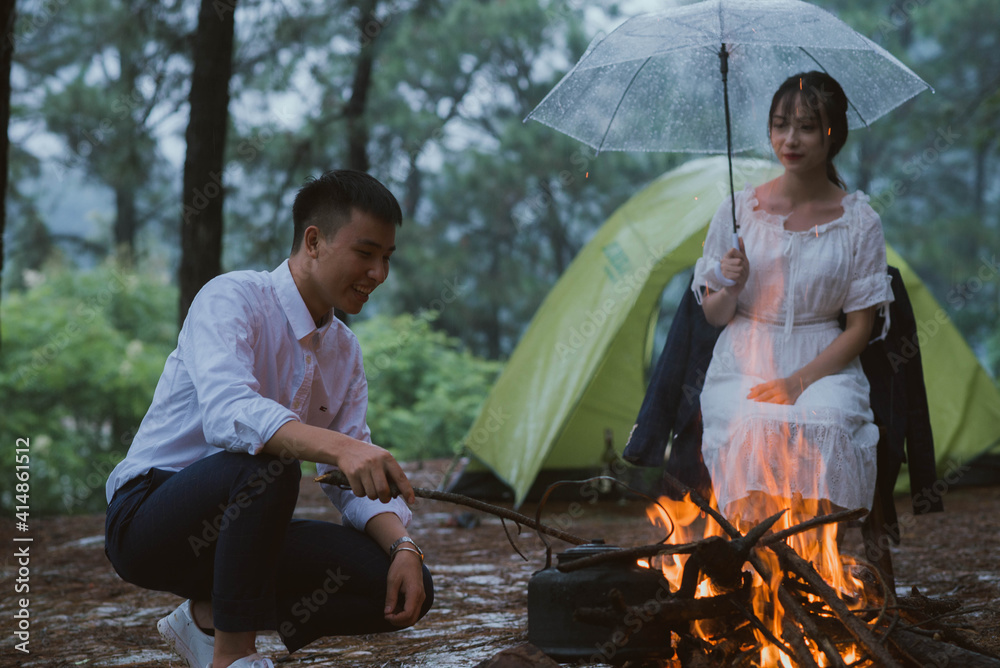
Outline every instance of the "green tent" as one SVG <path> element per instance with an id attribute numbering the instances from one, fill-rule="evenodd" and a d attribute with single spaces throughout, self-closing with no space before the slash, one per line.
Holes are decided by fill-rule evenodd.
<path id="1" fill-rule="evenodd" d="M 663 289 L 674 275 L 692 266 L 700 254 L 709 219 L 729 190 L 726 158 L 714 157 L 690 161 L 654 181 L 619 208 L 581 251 L 546 297 L 505 367 L 463 442 L 471 460 L 453 489 L 474 494 L 479 481 L 495 476 L 513 491 L 515 504 L 521 504 L 542 472 L 552 470 L 582 478 L 606 462 L 605 433 L 611 433 L 613 450 L 622 452 L 645 392 L 645 371 L 651 356 L 652 335 Z M 901 269 L 917 319 L 938 462 L 943 472 L 951 462 L 967 461 L 1000 439 L 1000 392 L 919 278 L 890 248 L 889 262 Z M 777 174 L 781 167 L 763 160 L 734 160 L 737 187 L 764 182 Z"/>

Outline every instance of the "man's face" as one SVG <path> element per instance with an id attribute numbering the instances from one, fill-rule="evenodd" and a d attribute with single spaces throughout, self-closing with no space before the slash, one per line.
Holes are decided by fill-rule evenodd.
<path id="1" fill-rule="evenodd" d="M 352 209 L 350 221 L 339 229 L 328 240 L 319 232 L 312 241 L 308 235 L 304 241 L 313 245 L 310 255 L 312 259 L 308 293 L 303 295 L 314 317 L 321 316 L 333 308 L 337 308 L 349 314 L 358 314 L 374 289 L 384 282 L 388 276 L 390 256 L 395 249 L 395 226 L 385 222 L 357 209 Z"/>

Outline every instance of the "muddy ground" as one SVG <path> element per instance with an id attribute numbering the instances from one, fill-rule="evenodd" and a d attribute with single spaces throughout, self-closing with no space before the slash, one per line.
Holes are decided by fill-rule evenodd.
<path id="1" fill-rule="evenodd" d="M 451 504 L 421 500 L 411 530 L 427 554 L 427 562 L 435 578 L 436 605 L 416 627 L 392 634 L 326 639 L 288 657 L 274 634 L 262 635 L 258 647 L 282 666 L 339 666 L 347 668 L 470 667 L 527 640 L 527 581 L 544 564 L 544 551 L 535 533 L 526 531 L 517 540 L 527 563 L 508 545 L 498 518 L 478 514 L 459 516 L 465 509 Z M 0 520 L 0 540 L 5 547 L 0 562 L 3 585 L 0 609 L 4 632 L 0 640 L 0 666 L 47 667 L 79 666 L 184 667 L 182 661 L 169 651 L 156 632 L 155 623 L 181 601 L 172 595 L 141 590 L 118 579 L 103 554 L 103 516 L 67 517 L 33 518 L 27 536 L 33 537 L 30 550 L 30 654 L 15 650 L 14 617 L 20 596 L 14 589 L 18 569 L 13 518 Z M 980 610 L 956 618 L 956 623 L 973 630 L 981 642 L 1000 652 L 1000 487 L 951 489 L 945 498 L 946 512 L 912 518 L 908 498 L 896 499 L 903 522 L 903 543 L 892 550 L 899 594 L 909 593 L 914 586 L 928 596 L 955 599 Z M 643 503 L 610 501 L 583 505 L 566 529 L 587 538 L 604 538 L 608 543 L 625 546 L 653 543 L 662 536 L 647 523 Z M 317 486 L 306 477 L 296 513 L 304 518 L 335 519 L 336 513 Z M 434 488 L 441 476 L 440 464 L 407 469 L 416 487 Z M 547 506 L 544 514 L 552 521 L 570 518 L 569 506 L 564 502 Z M 460 526 L 472 517 L 478 526 Z M 533 505 L 520 510 L 533 516 Z"/>

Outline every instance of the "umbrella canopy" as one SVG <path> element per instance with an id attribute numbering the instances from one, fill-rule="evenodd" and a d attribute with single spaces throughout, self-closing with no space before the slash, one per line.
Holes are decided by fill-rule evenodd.
<path id="1" fill-rule="evenodd" d="M 727 153 L 726 102 L 720 66 L 720 52 L 728 55 L 728 100 L 732 115 L 732 153 L 756 148 L 769 152 L 766 121 L 772 95 L 786 78 L 801 71 L 822 70 L 837 79 L 849 99 L 849 128 L 867 125 L 930 86 L 888 52 L 824 10 L 798 0 L 707 0 L 660 13 L 635 16 L 607 35 L 595 39 L 577 64 L 526 118 L 540 121 L 598 150 Z"/>

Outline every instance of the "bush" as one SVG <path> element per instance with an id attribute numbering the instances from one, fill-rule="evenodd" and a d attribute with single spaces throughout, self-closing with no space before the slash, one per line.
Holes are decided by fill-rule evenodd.
<path id="1" fill-rule="evenodd" d="M 35 276 L 27 289 L 4 295 L 3 365 L 0 369 L 0 394 L 3 406 L 0 441 L 12 445 L 19 439 L 29 439 L 30 471 L 30 509 L 33 514 L 100 512 L 106 507 L 104 487 L 109 472 L 124 455 L 149 404 L 163 363 L 176 342 L 176 290 L 150 277 L 107 265 L 85 272 L 54 269 Z M 13 475 L 0 478 L 0 505 L 9 510 L 14 503 Z"/>
<path id="2" fill-rule="evenodd" d="M 362 348 L 369 385 L 369 402 L 368 421 L 374 442 L 392 450 L 394 455 L 403 460 L 451 456 L 473 422 L 501 367 L 500 363 L 476 357 L 464 350 L 460 342 L 430 327 L 437 314 L 433 311 L 422 311 L 416 316 L 406 314 L 393 317 L 377 316 L 362 322 L 354 327 Z"/>

